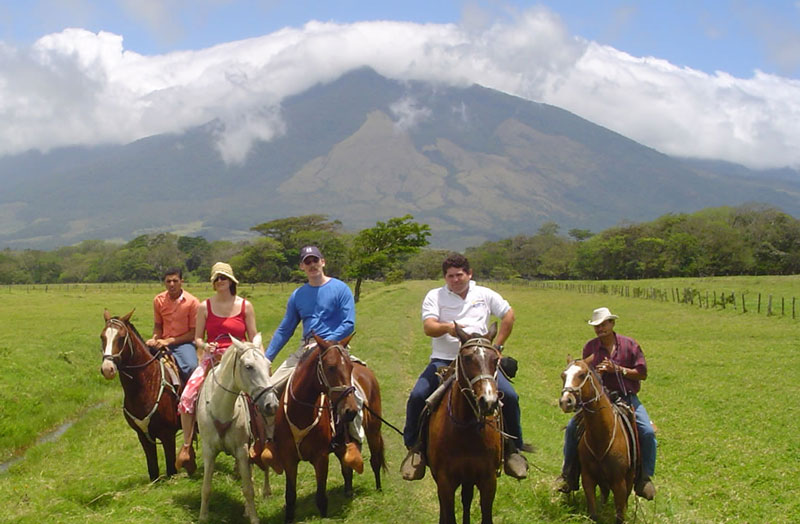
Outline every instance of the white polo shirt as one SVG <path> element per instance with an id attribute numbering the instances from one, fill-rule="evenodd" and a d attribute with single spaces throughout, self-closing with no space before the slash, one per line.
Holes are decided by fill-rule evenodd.
<path id="1" fill-rule="evenodd" d="M 511 308 L 508 302 L 498 293 L 486 287 L 476 285 L 474 281 L 470 281 L 467 296 L 463 299 L 457 294 L 452 292 L 445 286 L 433 289 L 428 292 L 422 304 L 422 320 L 433 318 L 441 322 L 451 322 L 455 321 L 468 332 L 484 334 L 488 332 L 488 326 L 491 315 L 501 319 Z M 432 351 L 431 358 L 453 360 L 457 357 L 460 345 L 459 340 L 451 335 L 447 334 L 432 339 Z"/>

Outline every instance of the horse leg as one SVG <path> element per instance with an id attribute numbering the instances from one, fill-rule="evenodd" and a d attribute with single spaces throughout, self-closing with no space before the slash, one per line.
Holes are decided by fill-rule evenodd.
<path id="1" fill-rule="evenodd" d="M 597 514 L 596 497 L 596 480 L 593 478 L 584 471 L 581 475 L 582 484 L 584 489 L 585 496 L 590 517 L 594 521 L 598 520 Z"/>
<path id="2" fill-rule="evenodd" d="M 296 502 L 296 483 L 297 479 L 298 463 L 291 460 L 288 460 L 284 472 L 286 478 L 285 485 L 285 522 L 293 522 L 295 516 Z"/>
<path id="3" fill-rule="evenodd" d="M 367 439 L 370 451 L 370 465 L 375 477 L 376 490 L 380 491 L 382 490 L 381 481 L 381 468 L 385 467 L 385 452 L 384 443 L 379 426 L 377 430 L 367 431 Z"/>
<path id="4" fill-rule="evenodd" d="M 161 437 L 162 446 L 166 463 L 166 475 L 170 477 L 178 473 L 175 466 L 176 458 L 175 436 L 175 432 L 165 430 Z"/>
<path id="5" fill-rule="evenodd" d="M 269 477 L 269 465 L 263 469 L 264 475 L 264 482 L 262 490 L 262 498 L 269 498 L 272 494 Z"/>
<path id="6" fill-rule="evenodd" d="M 614 502 L 616 513 L 616 524 L 622 524 L 624 521 L 627 508 L 628 498 L 630 491 L 627 487 L 626 478 L 621 478 L 612 484 L 612 491 L 614 495 Z"/>
<path id="7" fill-rule="evenodd" d="M 439 502 L 439 524 L 456 524 L 455 511 L 455 494 L 456 486 L 448 477 L 444 472 L 440 472 L 436 480 L 437 484 L 437 491 Z"/>
<path id="8" fill-rule="evenodd" d="M 353 472 L 352 468 L 345 466 L 341 461 L 341 456 L 340 458 L 341 470 L 344 481 L 344 493 L 347 498 L 352 498 L 354 494 L 353 483 Z"/>
<path id="9" fill-rule="evenodd" d="M 201 490 L 201 504 L 199 520 L 202 522 L 208 521 L 209 507 L 209 501 L 212 485 L 212 478 L 215 464 L 216 452 L 214 452 L 206 446 L 203 446 L 203 453 L 204 469 L 203 484 Z"/>
<path id="10" fill-rule="evenodd" d="M 316 481 L 316 492 L 315 499 L 317 507 L 322 517 L 327 517 L 328 501 L 326 490 L 327 488 L 327 479 L 329 464 L 329 456 L 327 452 L 323 452 L 319 458 L 314 462 L 314 466 Z"/>
<path id="11" fill-rule="evenodd" d="M 251 467 L 249 461 L 249 452 L 247 443 L 246 443 L 236 451 L 236 462 L 240 477 L 242 486 L 242 492 L 245 499 L 245 514 L 250 520 L 251 524 L 258 524 L 259 521 L 254 502 L 254 491 Z"/>
<path id="12" fill-rule="evenodd" d="M 147 435 L 137 429 L 136 433 L 146 457 L 146 460 L 149 477 L 151 482 L 157 480 L 159 473 L 159 469 L 156 445 L 148 439 Z"/>
<path id="13" fill-rule="evenodd" d="M 462 524 L 470 524 L 470 513 L 471 505 L 474 495 L 474 485 L 470 483 L 463 483 L 461 487 L 462 513 Z"/>
<path id="14" fill-rule="evenodd" d="M 495 474 L 490 474 L 481 480 L 478 486 L 480 498 L 481 516 L 481 524 L 492 524 L 493 520 L 492 514 L 493 508 L 493 502 L 496 494 L 497 478 Z"/>

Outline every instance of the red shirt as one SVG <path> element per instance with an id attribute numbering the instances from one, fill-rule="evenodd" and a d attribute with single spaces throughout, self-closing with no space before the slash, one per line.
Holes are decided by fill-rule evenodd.
<path id="1" fill-rule="evenodd" d="M 600 338 L 595 338 L 586 343 L 583 349 L 583 359 L 587 358 L 594 353 L 593 367 L 607 358 L 622 367 L 635 369 L 644 378 L 647 374 L 647 367 L 645 357 L 639 344 L 632 338 L 619 335 L 614 333 L 617 349 L 612 359 L 607 349 L 602 346 Z M 622 394 L 633 393 L 638 393 L 641 386 L 640 380 L 626 379 L 623 375 L 609 372 L 603 375 L 603 384 L 610 391 L 616 391 Z"/>
<path id="2" fill-rule="evenodd" d="M 185 290 L 176 300 L 172 300 L 169 296 L 166 290 L 158 295 L 153 299 L 154 319 L 154 323 L 162 325 L 162 338 L 175 337 L 182 335 L 189 331 L 194 333 L 196 322 L 196 316 L 199 300 Z"/>

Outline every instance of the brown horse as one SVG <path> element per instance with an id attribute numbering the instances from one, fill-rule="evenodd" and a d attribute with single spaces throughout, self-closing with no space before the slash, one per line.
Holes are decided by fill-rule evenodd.
<path id="1" fill-rule="evenodd" d="M 353 393 L 358 386 L 364 391 L 366 400 L 377 414 L 380 409 L 380 396 L 374 376 L 369 370 L 352 362 L 346 347 L 352 335 L 338 342 L 326 341 L 314 335 L 317 346 L 303 356 L 286 386 L 280 406 L 276 415 L 274 440 L 277 453 L 271 464 L 278 474 L 286 472 L 285 507 L 285 521 L 290 522 L 294 520 L 296 504 L 296 485 L 298 465 L 301 460 L 309 461 L 314 467 L 316 479 L 316 505 L 321 515 L 326 518 L 328 502 L 326 488 L 331 445 L 335 437 L 334 428 L 348 425 L 357 415 L 358 406 Z M 372 456 L 370 461 L 376 476 L 376 485 L 380 488 L 379 468 L 385 467 L 383 441 L 380 435 L 380 421 L 368 416 L 363 419 Z M 352 470 L 343 464 L 341 468 L 345 483 L 345 493 L 352 494 Z M 344 446 L 338 446 L 335 452 L 341 463 L 344 453 Z"/>
<path id="2" fill-rule="evenodd" d="M 175 436 L 180 427 L 180 420 L 177 412 L 178 394 L 168 372 L 165 360 L 152 355 L 134 326 L 130 321 L 133 311 L 122 317 L 112 317 L 106 309 L 104 313 L 105 325 L 100 336 L 102 342 L 103 356 L 101 372 L 106 379 L 112 379 L 118 372 L 124 393 L 123 413 L 127 422 L 136 433 L 145 454 L 149 476 L 152 482 L 159 477 L 159 469 L 156 446 L 156 440 L 160 440 L 163 446 L 167 476 L 175 475 Z"/>
<path id="3" fill-rule="evenodd" d="M 597 373 L 591 367 L 595 355 L 582 360 L 572 360 L 568 358 L 568 365 L 562 375 L 564 385 L 559 403 L 564 412 L 582 412 L 584 430 L 578 444 L 578 451 L 581 467 L 581 479 L 590 516 L 593 520 L 597 520 L 596 502 L 596 486 L 600 487 L 603 501 L 607 500 L 609 489 L 613 492 L 617 524 L 624 522 L 628 499 L 634 484 L 636 454 L 631 442 L 628 427 L 608 396 Z"/>
<path id="4" fill-rule="evenodd" d="M 428 463 L 437 485 L 439 504 L 439 524 L 455 524 L 455 492 L 460 485 L 463 510 L 462 524 L 470 524 L 470 508 L 476 485 L 480 494 L 481 524 L 491 524 L 493 503 L 496 491 L 497 477 L 501 466 L 502 448 L 500 404 L 496 379 L 500 355 L 491 343 L 497 332 L 497 324 L 493 323 L 487 335 L 467 334 L 458 324 L 455 329 L 462 344 L 454 364 L 455 379 L 447 390 L 441 402 L 431 414 L 427 434 L 428 444 L 427 449 Z"/>

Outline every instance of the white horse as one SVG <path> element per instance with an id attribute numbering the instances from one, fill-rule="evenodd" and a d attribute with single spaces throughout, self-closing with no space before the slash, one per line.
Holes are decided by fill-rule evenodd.
<path id="1" fill-rule="evenodd" d="M 270 383 L 268 362 L 261 349 L 261 334 L 257 333 L 252 342 L 240 341 L 232 337 L 233 343 L 224 354 L 219 365 L 210 370 L 201 388 L 197 405 L 197 421 L 202 444 L 204 467 L 204 474 L 201 498 L 200 521 L 207 521 L 209 512 L 209 499 L 216 456 L 222 451 L 234 456 L 242 484 L 242 490 L 245 500 L 245 513 L 253 524 L 259 521 L 255 508 L 253 483 L 249 458 L 249 444 L 252 438 L 248 410 L 243 393 L 249 394 L 260 411 L 271 416 L 277 408 L 278 402 Z M 263 497 L 270 494 L 268 470 L 265 470 Z"/>

